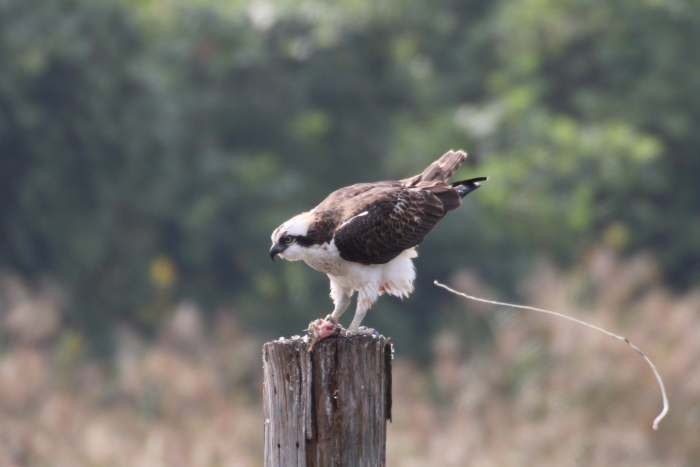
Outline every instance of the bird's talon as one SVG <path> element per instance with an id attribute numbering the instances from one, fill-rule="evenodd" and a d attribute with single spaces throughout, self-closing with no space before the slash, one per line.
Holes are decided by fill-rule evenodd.
<path id="1" fill-rule="evenodd" d="M 338 325 L 338 322 L 333 318 L 332 314 L 328 314 L 324 319 L 324 320 L 332 323 Z"/>

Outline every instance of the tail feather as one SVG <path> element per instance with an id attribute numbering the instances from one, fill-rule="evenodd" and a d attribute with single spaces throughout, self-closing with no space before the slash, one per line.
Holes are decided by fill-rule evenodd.
<path id="1" fill-rule="evenodd" d="M 451 186 L 456 189 L 461 199 L 471 192 L 475 190 L 481 186 L 481 184 L 477 182 L 488 180 L 488 177 L 479 177 L 471 179 L 465 180 L 452 183 Z"/>
<path id="2" fill-rule="evenodd" d="M 411 178 L 400 181 L 407 186 L 415 186 L 420 183 L 431 182 L 444 182 L 452 176 L 465 160 L 467 156 L 466 152 L 461 151 L 449 151 L 436 161 L 431 164 L 420 174 Z"/>

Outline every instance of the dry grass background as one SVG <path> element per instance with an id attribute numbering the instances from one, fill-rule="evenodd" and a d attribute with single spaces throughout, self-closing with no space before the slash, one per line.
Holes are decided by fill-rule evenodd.
<path id="1" fill-rule="evenodd" d="M 530 305 L 555 310 L 587 321 L 628 337 L 654 361 L 666 383 L 672 410 L 655 433 L 650 424 L 661 409 L 659 388 L 646 362 L 623 343 L 592 330 L 561 319 L 530 312 L 515 312 L 478 303 L 456 301 L 456 306 L 487 321 L 496 339 L 491 347 L 479 352 L 465 353 L 461 336 L 446 329 L 434 340 L 435 364 L 430 370 L 419 370 L 398 352 L 394 372 L 394 420 L 388 431 L 388 466 L 693 466 L 700 465 L 700 290 L 676 297 L 661 287 L 653 261 L 642 256 L 623 261 L 602 250 L 592 252 L 577 271 L 565 274 L 543 261 L 523 284 Z M 221 311 L 210 329 L 203 324 L 196 305 L 180 303 L 153 341 L 146 341 L 126 327 L 118 329 L 118 351 L 113 365 L 87 360 L 80 335 L 62 325 L 60 288 L 48 282 L 32 293 L 15 277 L 6 273 L 0 283 L 0 466 L 262 466 L 261 340 L 244 332 L 230 312 Z M 449 285 L 478 296 L 498 300 L 469 270 L 457 273 Z"/>

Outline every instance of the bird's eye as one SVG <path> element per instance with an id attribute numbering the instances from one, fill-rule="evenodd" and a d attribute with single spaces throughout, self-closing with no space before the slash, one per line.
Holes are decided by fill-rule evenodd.
<path id="1" fill-rule="evenodd" d="M 283 239 L 284 243 L 288 243 L 286 244 L 292 243 L 293 239 L 293 237 L 291 236 L 285 236 Z"/>

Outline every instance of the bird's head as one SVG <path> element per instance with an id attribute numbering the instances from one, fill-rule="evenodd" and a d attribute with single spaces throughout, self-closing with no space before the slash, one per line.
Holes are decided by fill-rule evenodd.
<path id="1" fill-rule="evenodd" d="M 271 237 L 272 242 L 272 246 L 270 250 L 270 255 L 272 259 L 277 255 L 286 260 L 295 261 L 305 259 L 307 252 L 307 245 L 304 244 L 309 228 L 313 222 L 313 216 L 310 212 L 305 212 L 285 222 L 274 231 Z"/>

